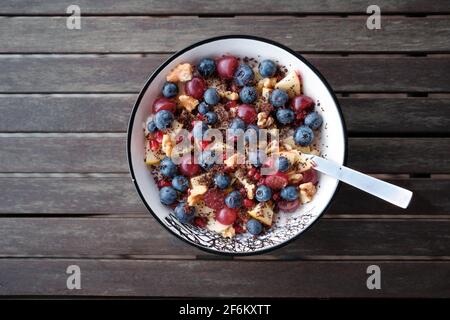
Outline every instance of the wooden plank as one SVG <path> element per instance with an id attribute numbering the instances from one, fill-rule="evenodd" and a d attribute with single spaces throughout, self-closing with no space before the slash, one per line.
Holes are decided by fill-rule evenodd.
<path id="1" fill-rule="evenodd" d="M 367 16 L 342 18 L 336 17 L 291 17 L 259 16 L 255 17 L 213 18 L 185 17 L 171 17 L 167 19 L 156 17 L 82 17 L 82 30 L 67 30 L 65 17 L 0 17 L 0 32 L 1 52 L 14 53 L 23 52 L 36 53 L 99 52 L 170 52 L 179 50 L 197 41 L 218 35 L 237 34 L 247 34 L 264 37 L 269 35 L 271 39 L 281 42 L 295 50 L 306 52 L 320 51 L 335 52 L 448 52 L 450 48 L 450 22 L 447 17 L 433 16 L 422 18 L 391 16 L 383 16 L 382 32 L 370 30 L 366 27 Z"/>
<path id="2" fill-rule="evenodd" d="M 1 177 L 0 184 L 3 188 L 0 194 L 0 213 L 7 214 L 99 214 L 142 215 L 147 216 L 148 212 L 142 203 L 129 177 L 121 177 L 47 178 L 29 177 L 25 178 Z M 444 179 L 395 179 L 388 181 L 412 190 L 414 194 L 412 202 L 407 210 L 403 210 L 343 184 L 336 198 L 325 217 L 333 217 L 333 215 L 389 215 L 393 217 L 405 215 L 450 215 L 450 199 L 447 195 L 450 188 L 450 180 Z"/>
<path id="3" fill-rule="evenodd" d="M 91 295 L 114 296 L 193 297 L 306 297 L 313 298 L 336 297 L 396 297 L 437 298 L 450 297 L 450 288 L 447 280 L 450 276 L 450 262 L 386 262 L 373 260 L 364 262 L 318 262 L 296 261 L 281 262 L 271 261 L 242 261 L 138 260 L 94 260 L 60 259 L 56 260 L 20 259 L 7 259 L 0 262 L 0 295 L 69 295 L 82 296 Z M 71 265 L 78 265 L 81 270 L 81 290 L 68 290 L 66 284 L 67 279 L 66 268 Z M 367 269 L 369 265 L 379 265 L 382 274 L 381 290 L 368 290 L 366 284 L 368 276 Z M 192 277 L 185 274 L 187 270 Z M 220 277 L 216 272 L 220 269 Z"/>
<path id="4" fill-rule="evenodd" d="M 109 55 L 103 56 L 81 55 L 59 55 L 55 56 L 41 55 L 10 55 L 0 56 L 1 71 L 0 76 L 0 92 L 9 93 L 32 93 L 53 92 L 57 93 L 108 92 L 123 92 L 136 93 L 140 91 L 146 80 L 157 66 L 169 56 L 157 53 L 142 57 L 137 55 Z M 336 92 L 450 92 L 450 83 L 446 81 L 450 66 L 450 55 L 424 57 L 374 56 L 325 57 L 318 55 L 305 55 L 309 60 L 321 71 Z M 434 70 L 426 73 L 422 70 Z"/>
<path id="5" fill-rule="evenodd" d="M 132 107 L 137 95 L 133 94 L 69 94 L 59 95 L 0 95 L 0 132 L 125 132 Z M 374 94 L 371 98 L 338 98 L 345 116 L 347 128 L 350 135 L 371 134 L 375 136 L 379 134 L 450 134 L 450 98 L 379 98 Z M 392 115 L 398 113 L 402 114 L 402 121 Z"/>
<path id="6" fill-rule="evenodd" d="M 0 230 L 2 235 L 0 239 L 0 257 L 68 257 L 113 258 L 164 255 L 204 255 L 202 251 L 181 241 L 160 226 L 151 216 L 146 217 L 116 218 L 1 218 Z M 280 250 L 272 251 L 269 255 L 288 259 L 301 258 L 313 259 L 322 256 L 390 256 L 393 260 L 397 256 L 413 257 L 434 256 L 448 257 L 450 251 L 449 220 L 424 221 L 420 220 L 362 220 L 322 219 L 298 239 Z"/>
<path id="7" fill-rule="evenodd" d="M 126 157 L 126 134 L 115 133 L 105 134 L 43 134 L 39 135 L 15 134 L 4 136 L 0 139 L 0 172 L 129 172 Z M 450 173 L 450 162 L 448 154 L 450 143 L 450 138 L 349 138 L 348 164 L 355 169 L 371 173 Z"/>
<path id="8" fill-rule="evenodd" d="M 149 0 L 130 0 L 126 2 L 106 0 L 96 1 L 80 0 L 76 2 L 80 7 L 83 15 L 89 14 L 94 15 L 100 14 L 105 15 L 111 14 L 126 15 L 197 14 L 212 14 L 223 15 L 232 14 L 236 15 L 259 14 L 308 14 L 353 13 L 366 14 L 366 8 L 372 3 L 368 1 L 352 0 L 342 1 L 312 0 L 278 0 L 275 6 L 271 0 L 260 0 L 257 5 L 247 1 L 234 1 L 232 5 L 227 1 L 212 1 L 208 2 L 196 0 L 175 0 L 169 1 Z M 2 3 L 0 15 L 38 15 L 42 14 L 49 15 L 66 15 L 66 8 L 73 3 L 68 0 L 61 1 L 55 0 L 30 2 L 26 0 L 7 0 Z M 448 2 L 441 0 L 430 1 L 424 0 L 381 0 L 377 2 L 383 13 L 441 13 L 450 12 Z"/>

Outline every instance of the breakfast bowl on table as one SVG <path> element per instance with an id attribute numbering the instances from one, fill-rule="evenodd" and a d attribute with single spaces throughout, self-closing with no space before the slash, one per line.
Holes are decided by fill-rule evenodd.
<path id="1" fill-rule="evenodd" d="M 153 72 L 139 95 L 132 112 L 128 130 L 128 160 L 133 181 L 143 202 L 156 219 L 173 234 L 196 247 L 213 253 L 235 255 L 261 254 L 283 246 L 300 236 L 327 210 L 340 184 L 336 178 L 315 171 L 311 156 L 319 156 L 339 165 L 345 164 L 347 146 L 345 124 L 336 98 L 323 76 L 301 55 L 274 41 L 250 36 L 222 36 L 198 42 L 174 54 Z"/>

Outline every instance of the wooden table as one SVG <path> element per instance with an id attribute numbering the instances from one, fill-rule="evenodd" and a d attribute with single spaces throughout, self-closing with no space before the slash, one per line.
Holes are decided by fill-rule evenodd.
<path id="1" fill-rule="evenodd" d="M 312 297 L 450 297 L 450 3 L 446 0 L 377 1 L 382 13 L 382 30 L 366 29 L 366 9 L 370 1 L 329 1 L 323 0 L 246 2 L 179 0 L 170 1 L 4 0 L 0 9 L 0 295 L 85 296 Z M 179 241 L 159 225 L 145 209 L 132 185 L 128 172 L 125 149 L 127 123 L 134 100 L 149 74 L 172 53 L 198 40 L 222 34 L 248 34 L 268 37 L 301 52 L 325 75 L 338 95 L 349 130 L 349 166 L 414 190 L 415 196 L 409 209 L 402 210 L 347 187 L 342 187 L 332 207 L 320 222 L 294 243 L 267 255 L 245 258 L 231 258 L 209 255 Z M 81 7 L 81 30 L 67 30 L 66 9 L 72 3 Z M 81 290 L 68 290 L 66 268 L 77 264 L 81 270 Z M 369 290 L 366 285 L 369 265 L 378 265 L 381 270 L 381 290 Z"/>

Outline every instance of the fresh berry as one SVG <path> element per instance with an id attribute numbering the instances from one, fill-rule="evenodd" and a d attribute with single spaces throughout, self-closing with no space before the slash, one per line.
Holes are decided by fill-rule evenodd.
<path id="1" fill-rule="evenodd" d="M 171 98 L 175 97 L 178 93 L 178 86 L 174 83 L 170 82 L 166 82 L 163 87 L 162 92 L 163 96 L 167 98 Z"/>
<path id="2" fill-rule="evenodd" d="M 309 97 L 304 95 L 300 95 L 293 98 L 292 97 L 291 104 L 291 108 L 298 114 L 299 112 L 312 110 L 315 104 L 313 100 Z"/>
<path id="3" fill-rule="evenodd" d="M 238 62 L 237 58 L 232 56 L 224 56 L 217 60 L 216 66 L 218 75 L 222 78 L 227 79 L 232 79 L 237 68 L 239 63 Z"/>
<path id="4" fill-rule="evenodd" d="M 257 91 L 255 87 L 251 86 L 244 86 L 240 92 L 240 94 L 239 96 L 241 101 L 248 104 L 253 103 L 257 98 Z"/>
<path id="5" fill-rule="evenodd" d="M 235 233 L 237 234 L 241 234 L 245 232 L 245 230 L 239 222 L 239 220 L 237 220 L 233 225 L 234 230 L 235 228 Z"/>
<path id="6" fill-rule="evenodd" d="M 244 134 L 245 127 L 245 123 L 242 119 L 238 118 L 234 118 L 230 124 L 229 126 L 229 130 L 228 130 L 230 134 L 236 136 L 242 134 Z"/>
<path id="7" fill-rule="evenodd" d="M 187 178 L 181 175 L 177 175 L 179 176 L 175 176 L 172 180 L 172 187 L 178 191 L 183 192 L 184 192 L 188 189 L 189 185 L 189 182 Z"/>
<path id="8" fill-rule="evenodd" d="M 161 145 L 163 138 L 164 134 L 165 133 L 161 131 L 157 131 L 155 135 L 155 139 L 159 145 L 160 143 Z"/>
<path id="9" fill-rule="evenodd" d="M 155 123 L 156 127 L 160 130 L 164 130 L 170 127 L 174 119 L 174 116 L 172 112 L 166 110 L 162 110 L 158 112 L 157 111 L 155 118 Z"/>
<path id="10" fill-rule="evenodd" d="M 259 180 L 261 178 L 261 174 L 258 172 L 256 172 L 254 176 L 255 181 L 256 180 Z"/>
<path id="11" fill-rule="evenodd" d="M 236 70 L 234 74 L 234 78 L 235 82 L 238 86 L 244 86 L 250 82 L 254 79 L 254 75 L 253 71 L 248 65 L 244 64 L 240 64 L 238 68 Z"/>
<path id="12" fill-rule="evenodd" d="M 178 220 L 182 223 L 188 223 L 192 222 L 195 216 L 195 208 L 193 207 L 188 206 L 185 202 L 181 202 L 174 208 L 174 213 Z"/>
<path id="13" fill-rule="evenodd" d="M 298 198 L 298 189 L 294 186 L 288 186 L 284 188 L 283 188 L 280 193 L 281 198 L 288 201 L 292 201 Z"/>
<path id="14" fill-rule="evenodd" d="M 203 151 L 207 148 L 210 143 L 210 141 L 205 140 L 201 140 L 200 143 L 200 147 L 202 151 Z"/>
<path id="15" fill-rule="evenodd" d="M 177 197 L 177 193 L 175 189 L 172 187 L 168 186 L 160 189 L 159 194 L 161 203 L 162 203 L 166 205 L 170 205 L 174 203 L 176 201 Z"/>
<path id="16" fill-rule="evenodd" d="M 164 187 L 171 186 L 172 186 L 172 183 L 170 181 L 164 180 L 159 180 L 157 184 L 158 188 L 160 188 L 160 189 Z"/>
<path id="17" fill-rule="evenodd" d="M 231 100 L 227 102 L 226 101 L 225 108 L 227 110 L 229 110 L 237 106 L 237 101 L 235 100 Z"/>
<path id="18" fill-rule="evenodd" d="M 203 115 L 204 115 L 208 112 L 210 111 L 211 107 L 205 102 L 201 102 L 198 106 L 198 112 Z"/>
<path id="19" fill-rule="evenodd" d="M 151 140 L 150 143 L 150 147 L 152 151 L 158 151 L 160 147 L 160 144 L 155 140 Z"/>
<path id="20" fill-rule="evenodd" d="M 255 167 L 261 167 L 262 165 L 266 160 L 266 153 L 262 150 L 258 150 L 256 151 L 250 151 L 248 156 L 250 164 L 251 164 Z"/>
<path id="21" fill-rule="evenodd" d="M 252 167 L 247 173 L 247 176 L 251 178 L 255 176 L 254 175 L 257 173 L 257 169 Z"/>
<path id="22" fill-rule="evenodd" d="M 275 190 L 279 190 L 283 188 L 288 184 L 289 178 L 286 174 L 281 172 L 278 172 L 274 174 L 266 177 L 265 178 L 265 182 L 270 188 Z"/>
<path id="23" fill-rule="evenodd" d="M 306 183 L 310 182 L 314 184 L 317 184 L 318 180 L 318 176 L 317 171 L 313 169 L 310 169 L 302 173 L 303 177 L 301 183 Z"/>
<path id="24" fill-rule="evenodd" d="M 236 221 L 237 217 L 237 211 L 231 208 L 224 208 L 222 209 L 216 213 L 215 217 L 218 222 L 224 225 L 229 225 L 233 224 Z"/>
<path id="25" fill-rule="evenodd" d="M 256 190 L 255 196 L 256 200 L 260 202 L 264 202 L 270 200 L 272 196 L 272 192 L 271 188 L 265 185 L 260 185 Z"/>
<path id="26" fill-rule="evenodd" d="M 203 217 L 195 217 L 194 221 L 194 225 L 201 228 L 205 228 L 207 224 L 207 219 Z"/>
<path id="27" fill-rule="evenodd" d="M 287 102 L 289 98 L 287 93 L 283 90 L 279 89 L 276 89 L 271 92 L 270 99 L 269 99 L 271 104 L 275 107 L 283 107 Z"/>
<path id="28" fill-rule="evenodd" d="M 203 58 L 197 66 L 197 69 L 200 74 L 204 77 L 209 77 L 213 75 L 215 73 L 216 69 L 216 66 L 215 61 L 209 58 Z"/>
<path id="29" fill-rule="evenodd" d="M 154 113 L 158 113 L 159 111 L 164 110 L 171 111 L 169 112 L 175 113 L 176 107 L 176 103 L 173 101 L 167 98 L 163 97 L 156 99 L 153 105 L 153 111 Z"/>
<path id="30" fill-rule="evenodd" d="M 212 188 L 207 191 L 204 195 L 203 199 L 207 207 L 212 208 L 215 212 L 219 212 L 221 209 L 225 207 L 225 196 L 224 192 L 216 188 Z"/>
<path id="31" fill-rule="evenodd" d="M 313 132 L 309 127 L 305 126 L 300 126 L 295 130 L 294 135 L 294 140 L 297 145 L 303 146 L 307 146 L 311 144 L 313 140 L 314 136 Z"/>
<path id="32" fill-rule="evenodd" d="M 237 107 L 237 116 L 243 120 L 246 124 L 251 124 L 255 122 L 256 122 L 257 117 L 257 113 L 255 108 L 251 105 L 247 104 L 242 104 Z"/>
<path id="33" fill-rule="evenodd" d="M 156 126 L 155 122 L 153 120 L 149 120 L 147 123 L 147 130 L 151 133 L 155 133 L 158 128 Z"/>
<path id="34" fill-rule="evenodd" d="M 205 102 L 209 105 L 213 106 L 219 103 L 220 99 L 220 97 L 218 93 L 216 88 L 208 88 L 204 93 L 203 97 Z"/>
<path id="35" fill-rule="evenodd" d="M 292 123 L 295 119 L 295 114 L 291 109 L 287 109 L 281 108 L 276 111 L 276 117 L 278 121 L 279 122 L 284 125 L 286 125 Z"/>
<path id="36" fill-rule="evenodd" d="M 198 100 L 203 98 L 204 93 L 206 89 L 206 85 L 205 82 L 202 78 L 198 77 L 193 77 L 190 81 L 186 82 L 185 87 L 186 94 Z"/>
<path id="37" fill-rule="evenodd" d="M 283 156 L 279 156 L 275 161 L 275 165 L 278 171 L 284 172 L 288 171 L 288 170 L 290 166 L 289 160 L 285 157 Z"/>
<path id="38" fill-rule="evenodd" d="M 205 122 L 199 121 L 195 121 L 192 132 L 194 138 L 198 140 L 202 140 L 204 136 L 206 131 L 210 128 L 208 126 Z"/>
<path id="39" fill-rule="evenodd" d="M 293 212 L 299 208 L 300 204 L 300 203 L 299 199 L 295 199 L 297 200 L 289 201 L 284 200 L 278 202 L 277 205 L 280 210 L 284 212 Z"/>
<path id="40" fill-rule="evenodd" d="M 223 189 L 227 188 L 230 185 L 231 179 L 228 175 L 222 174 L 217 174 L 214 179 L 215 184 L 218 188 Z"/>
<path id="41" fill-rule="evenodd" d="M 209 125 L 212 125 L 216 123 L 218 119 L 218 117 L 217 113 L 213 111 L 210 111 L 205 114 L 206 120 Z"/>
<path id="42" fill-rule="evenodd" d="M 232 191 L 227 195 L 225 199 L 225 203 L 228 207 L 233 209 L 240 208 L 242 205 L 242 201 L 243 201 L 241 193 L 238 191 Z"/>
<path id="43" fill-rule="evenodd" d="M 244 207 L 248 209 L 249 209 L 255 206 L 255 202 L 253 200 L 246 198 L 245 198 L 243 202 Z"/>
<path id="44" fill-rule="evenodd" d="M 253 235 L 258 235 L 262 232 L 263 228 L 261 222 L 255 219 L 249 219 L 246 224 L 246 228 L 249 233 Z"/>
<path id="45" fill-rule="evenodd" d="M 200 165 L 204 170 L 208 170 L 212 168 L 213 165 L 217 162 L 217 158 L 218 158 L 213 150 L 204 150 L 200 155 L 198 160 Z"/>
<path id="46" fill-rule="evenodd" d="M 172 177 L 176 174 L 177 170 L 177 168 L 173 161 L 168 157 L 166 157 L 162 159 L 160 163 L 160 170 L 161 174 L 167 177 Z"/>
<path id="47" fill-rule="evenodd" d="M 194 159 L 189 155 L 186 156 L 181 159 L 180 170 L 180 172 L 184 175 L 190 177 L 196 176 L 197 175 L 201 172 L 201 168 L 198 164 L 194 163 Z"/>
<path id="48" fill-rule="evenodd" d="M 272 195 L 272 199 L 275 201 L 279 201 L 280 199 L 280 194 L 281 193 L 277 192 Z"/>
<path id="49" fill-rule="evenodd" d="M 275 74 L 277 70 L 277 67 L 275 63 L 271 60 L 264 60 L 259 64 L 259 68 L 258 69 L 261 76 L 265 78 L 268 77 L 273 77 Z"/>
<path id="50" fill-rule="evenodd" d="M 316 130 L 316 129 L 320 128 L 323 122 L 322 116 L 320 115 L 316 112 L 312 112 L 306 116 L 304 120 L 304 124 L 312 129 Z"/>

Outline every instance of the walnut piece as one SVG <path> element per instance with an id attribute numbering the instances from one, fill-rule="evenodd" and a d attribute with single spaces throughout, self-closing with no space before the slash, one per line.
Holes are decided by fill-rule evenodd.
<path id="1" fill-rule="evenodd" d="M 306 183 L 300 184 L 299 188 L 300 190 L 300 197 L 302 204 L 303 204 L 307 203 L 311 201 L 313 197 L 316 192 L 316 187 L 310 182 Z"/>
<path id="2" fill-rule="evenodd" d="M 177 65 L 167 76 L 166 79 L 168 82 L 180 82 L 178 81 L 185 82 L 191 80 L 193 75 L 193 69 L 192 65 L 188 63 L 183 63 L 185 64 L 181 64 Z"/>
<path id="3" fill-rule="evenodd" d="M 187 111 L 192 112 L 199 103 L 200 102 L 196 99 L 190 96 L 186 95 L 180 95 L 178 99 L 179 99 L 180 105 L 186 109 Z"/>
<path id="4" fill-rule="evenodd" d="M 258 127 L 262 128 L 266 128 L 270 126 L 274 123 L 274 119 L 268 115 L 270 114 L 266 112 L 259 112 L 257 116 L 257 123 Z"/>

